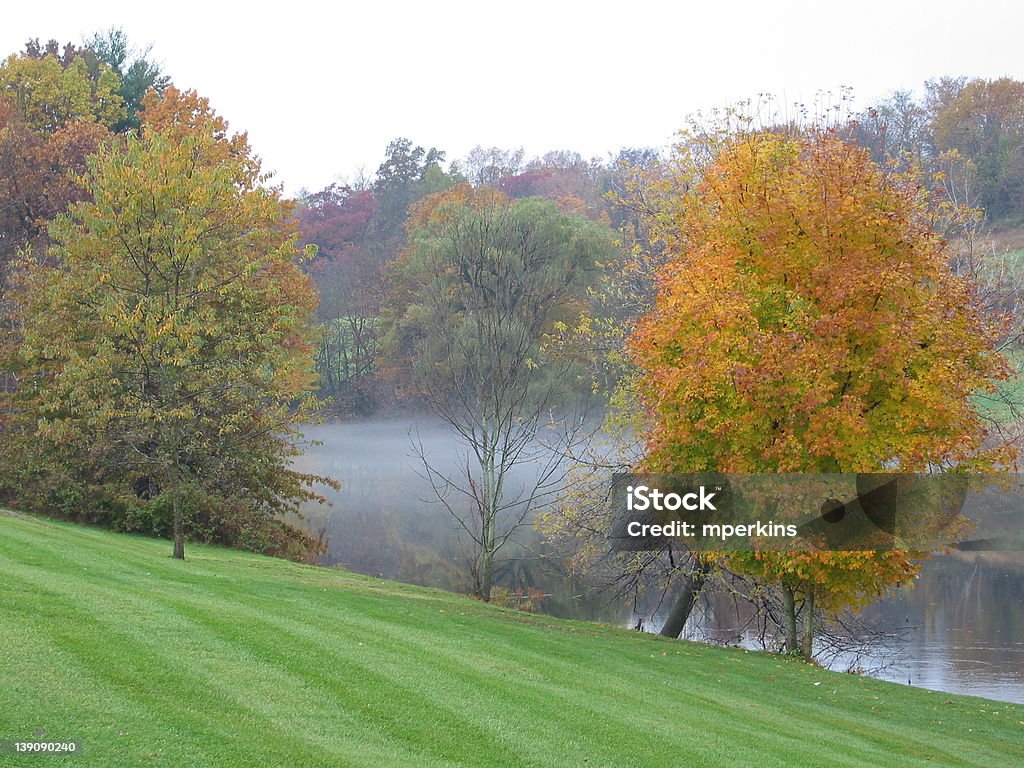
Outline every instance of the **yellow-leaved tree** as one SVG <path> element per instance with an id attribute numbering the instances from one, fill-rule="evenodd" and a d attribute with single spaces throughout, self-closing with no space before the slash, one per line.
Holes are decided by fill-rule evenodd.
<path id="1" fill-rule="evenodd" d="M 227 137 L 226 125 L 199 96 L 171 88 L 160 101 L 150 99 L 140 137 L 130 136 L 91 159 L 86 179 L 93 199 L 78 203 L 51 225 L 51 259 L 26 271 L 19 295 L 19 338 L 13 363 L 20 384 L 7 403 L 22 443 L 13 460 L 27 463 L 25 474 L 58 487 L 116 487 L 146 497 L 164 498 L 173 518 L 174 557 L 183 558 L 186 517 L 182 500 L 200 498 L 203 504 L 241 505 L 253 514 L 274 515 L 312 496 L 307 485 L 313 478 L 291 470 L 293 422 L 302 416 L 313 379 L 311 318 L 317 299 L 311 280 L 300 271 L 288 207 L 265 182 L 243 136 Z"/>

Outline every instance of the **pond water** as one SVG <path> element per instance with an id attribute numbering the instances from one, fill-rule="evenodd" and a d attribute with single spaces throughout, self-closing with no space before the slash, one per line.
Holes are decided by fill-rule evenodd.
<path id="1" fill-rule="evenodd" d="M 342 566 L 355 572 L 457 591 L 468 590 L 468 547 L 455 519 L 432 495 L 413 445 L 420 444 L 432 465 L 453 475 L 465 470 L 465 454 L 444 426 L 424 418 L 417 422 L 395 419 L 314 425 L 303 430 L 308 440 L 316 441 L 296 463 L 300 470 L 331 476 L 343 484 L 340 491 L 324 490 L 333 506 L 306 505 L 301 525 L 314 532 L 325 531 L 329 548 L 323 564 Z M 1024 553 L 958 553 L 933 558 L 924 564 L 915 585 L 863 610 L 864 622 L 901 638 L 874 642 L 859 656 L 841 655 L 832 662 L 834 668 L 854 667 L 881 678 L 944 691 L 1024 703 Z M 630 606 L 589 584 L 564 575 L 531 526 L 519 531 L 515 543 L 502 550 L 495 583 L 521 595 L 544 595 L 539 609 L 557 616 L 595 620 L 657 631 L 661 618 L 656 609 L 638 617 Z M 753 647 L 760 641 L 749 625 L 749 609 L 721 596 L 706 599 L 685 630 L 686 636 Z M 517 480 L 526 482 L 530 469 L 525 468 Z"/>

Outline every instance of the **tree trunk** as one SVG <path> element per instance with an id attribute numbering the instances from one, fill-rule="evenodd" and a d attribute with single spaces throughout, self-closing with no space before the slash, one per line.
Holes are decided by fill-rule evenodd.
<path id="1" fill-rule="evenodd" d="M 494 558 L 493 542 L 490 538 L 485 546 L 483 554 L 482 572 L 480 596 L 484 602 L 490 602 L 493 582 Z"/>
<path id="2" fill-rule="evenodd" d="M 697 598 L 705 582 L 710 566 L 698 557 L 694 561 L 690 574 L 686 578 L 686 582 L 682 590 L 672 607 L 660 632 L 662 636 L 676 638 L 680 636 L 691 613 Z"/>
<path id="3" fill-rule="evenodd" d="M 789 584 L 783 581 L 781 585 L 783 597 L 783 606 L 785 614 L 785 640 L 787 653 L 794 653 L 799 651 L 799 647 L 797 637 L 797 630 L 795 600 L 793 590 Z"/>
<path id="4" fill-rule="evenodd" d="M 813 583 L 808 583 L 806 587 L 806 594 L 803 607 L 805 614 L 802 654 L 806 661 L 810 661 L 813 657 L 814 615 L 814 600 L 815 596 Z"/>
<path id="5" fill-rule="evenodd" d="M 496 475 L 494 448 L 488 443 L 482 464 L 482 487 L 483 499 L 482 540 L 481 544 L 482 566 L 480 598 L 485 602 L 490 602 L 493 583 L 494 560 L 496 548 L 496 519 L 500 493 L 498 482 Z"/>
<path id="6" fill-rule="evenodd" d="M 181 508 L 180 493 L 180 476 L 176 468 L 171 483 L 171 489 L 173 516 L 173 533 L 174 539 L 173 558 L 178 559 L 184 559 L 183 513 Z"/>

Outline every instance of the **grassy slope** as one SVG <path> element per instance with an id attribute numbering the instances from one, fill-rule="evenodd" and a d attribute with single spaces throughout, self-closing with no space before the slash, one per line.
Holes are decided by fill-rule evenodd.
<path id="1" fill-rule="evenodd" d="M 80 739 L 86 752 L 78 757 L 0 757 L 0 765 L 336 766 L 1018 766 L 1024 763 L 1024 707 L 948 695 L 820 670 L 776 657 L 671 641 L 603 626 L 555 620 L 492 608 L 459 596 L 216 548 L 191 546 L 183 563 L 169 559 L 170 544 L 46 521 L 0 515 L 0 739 L 30 737 L 41 727 L 51 739 Z"/>

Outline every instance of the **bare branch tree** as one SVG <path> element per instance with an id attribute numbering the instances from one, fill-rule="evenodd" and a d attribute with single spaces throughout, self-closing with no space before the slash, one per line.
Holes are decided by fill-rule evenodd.
<path id="1" fill-rule="evenodd" d="M 536 513 L 554 502 L 565 479 L 567 446 L 577 441 L 586 423 L 587 379 L 575 358 L 543 344 L 557 322 L 572 321 L 586 305 L 586 288 L 595 267 L 614 248 L 609 230 L 581 217 L 561 213 L 554 204 L 532 198 L 509 203 L 492 197 L 486 205 L 448 207 L 444 215 L 412 233 L 404 283 L 391 286 L 396 295 L 404 290 L 414 298 L 385 332 L 393 346 L 403 344 L 414 387 L 433 413 L 449 426 L 462 444 L 462 472 L 452 475 L 439 470 L 414 437 L 414 450 L 434 496 L 450 513 L 473 544 L 473 593 L 488 601 L 493 584 L 495 556 Z"/>

